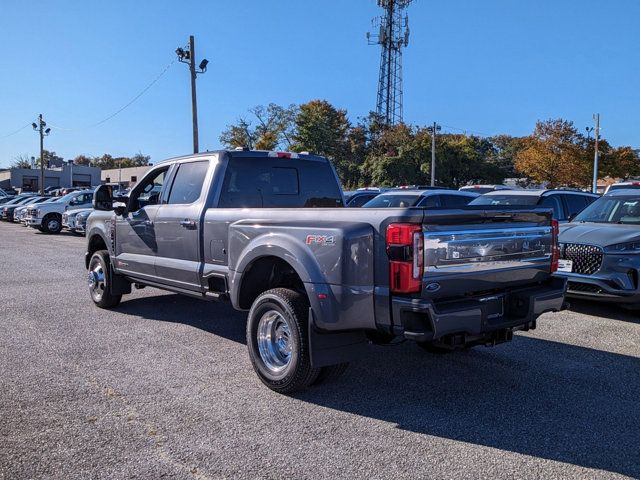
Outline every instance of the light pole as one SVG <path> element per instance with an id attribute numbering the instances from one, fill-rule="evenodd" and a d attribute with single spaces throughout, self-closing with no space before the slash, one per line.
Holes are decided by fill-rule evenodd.
<path id="1" fill-rule="evenodd" d="M 435 166 L 436 158 L 435 147 L 437 132 L 441 131 L 441 126 L 434 122 L 432 126 L 426 128 L 431 134 L 432 138 L 431 153 L 431 180 L 430 184 L 432 187 L 435 186 Z"/>
<path id="2" fill-rule="evenodd" d="M 594 131 L 594 127 L 585 127 L 585 129 L 587 133 L 587 138 L 589 142 L 590 140 L 590 133 Z"/>
<path id="3" fill-rule="evenodd" d="M 594 158 L 593 177 L 592 192 L 597 194 L 598 165 L 599 161 L 599 129 L 600 131 L 599 122 L 599 113 L 595 113 L 593 117 L 595 121 L 595 147 Z"/>
<path id="4" fill-rule="evenodd" d="M 201 61 L 197 71 L 195 65 L 195 46 L 194 37 L 192 34 L 189 38 L 189 45 L 184 48 L 180 48 L 176 49 L 176 53 L 180 62 L 190 65 L 189 66 L 191 82 L 192 104 L 193 143 L 193 147 L 194 153 L 198 153 L 199 149 L 197 112 L 196 89 L 196 78 L 197 74 L 205 73 L 207 68 L 208 60 L 204 59 Z"/>
<path id="5" fill-rule="evenodd" d="M 48 136 L 51 131 L 50 127 L 45 129 L 46 123 L 43 119 L 42 114 L 39 114 L 38 119 L 38 123 L 32 123 L 32 126 L 35 131 L 39 132 L 40 144 L 40 193 L 43 197 L 44 195 L 44 150 L 43 146 L 44 136 Z"/>

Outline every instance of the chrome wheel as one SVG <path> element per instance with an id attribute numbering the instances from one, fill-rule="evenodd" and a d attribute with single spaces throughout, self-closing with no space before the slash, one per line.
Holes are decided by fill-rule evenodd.
<path id="1" fill-rule="evenodd" d="M 292 345 L 291 333 L 289 324 L 282 314 L 275 310 L 270 310 L 263 314 L 259 321 L 257 332 L 257 343 L 260 356 L 266 367 L 272 372 L 277 374 L 285 370 L 291 361 Z"/>
<path id="2" fill-rule="evenodd" d="M 101 263 L 96 263 L 93 267 L 88 274 L 88 283 L 90 292 L 95 301 L 100 301 L 105 291 L 106 286 L 105 283 L 105 273 L 103 267 Z"/>
<path id="3" fill-rule="evenodd" d="M 56 219 L 49 219 L 46 224 L 46 228 L 51 232 L 57 232 L 60 228 L 60 224 L 58 220 Z"/>

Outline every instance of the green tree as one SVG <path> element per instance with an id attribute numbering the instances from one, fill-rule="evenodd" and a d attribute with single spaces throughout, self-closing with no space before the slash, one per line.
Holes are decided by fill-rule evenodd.
<path id="1" fill-rule="evenodd" d="M 295 117 L 295 130 L 292 147 L 293 151 L 309 151 L 316 154 L 326 156 L 333 159 L 336 155 L 344 150 L 350 125 L 345 110 L 339 110 L 326 101 L 322 100 L 313 100 L 305 104 L 300 105 L 298 113 Z"/>
<path id="2" fill-rule="evenodd" d="M 369 152 L 365 161 L 361 168 L 362 179 L 366 184 L 384 186 L 395 186 L 411 184 L 422 184 L 429 181 L 430 171 L 430 152 L 431 139 L 426 129 L 416 129 L 404 124 L 386 127 L 381 131 L 375 133 L 375 140 L 369 146 Z"/>
<path id="3" fill-rule="evenodd" d="M 436 145 L 436 155 L 437 163 L 436 174 L 439 185 L 450 186 L 457 188 L 468 183 L 501 183 L 504 178 L 504 174 L 498 166 L 488 160 L 494 152 L 492 143 L 488 140 L 480 137 L 457 134 L 444 134 L 439 136 Z"/>
<path id="4" fill-rule="evenodd" d="M 518 152 L 524 148 L 526 137 L 515 137 L 508 135 L 496 135 L 488 139 L 493 146 L 491 154 L 487 160 L 494 165 L 501 171 L 504 178 L 512 178 L 518 176 L 515 167 L 515 163 Z"/>
<path id="5" fill-rule="evenodd" d="M 249 110 L 254 118 L 255 127 L 250 119 L 240 118 L 236 124 L 230 125 L 221 133 L 220 140 L 223 145 L 228 148 L 247 147 L 251 149 L 266 150 L 275 150 L 279 148 L 289 149 L 292 141 L 295 117 L 297 109 L 295 105 L 284 107 L 272 103 L 266 106 L 257 106 Z"/>

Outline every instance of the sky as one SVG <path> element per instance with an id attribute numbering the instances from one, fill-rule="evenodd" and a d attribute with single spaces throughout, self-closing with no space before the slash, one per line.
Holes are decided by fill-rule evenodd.
<path id="1" fill-rule="evenodd" d="M 219 133 L 255 105 L 273 103 L 285 105 L 322 98 L 347 111 L 353 122 L 375 108 L 380 49 L 367 44 L 365 33 L 371 29 L 371 19 L 382 12 L 374 0 L 197 0 L 140 2 L 120 0 L 97 2 L 54 0 L 0 1 L 0 167 L 6 167 L 19 155 L 38 155 L 38 137 L 30 125 L 41 112 L 52 131 L 44 146 L 67 159 L 80 155 L 130 156 L 142 151 L 155 161 L 192 152 L 189 74 L 186 65 L 174 61 L 176 47 L 186 45 L 191 34 L 196 36 L 196 59 L 209 59 L 208 71 L 197 79 L 201 151 L 220 148 Z M 404 121 L 421 126 L 437 121 L 445 131 L 484 135 L 528 135 L 539 119 L 562 118 L 570 120 L 582 131 L 593 124 L 592 114 L 600 112 L 602 135 L 614 145 L 640 146 L 640 30 L 640 0 L 547 0 L 452 0 L 442 1 L 414 0 L 408 9 L 411 33 L 409 46 L 404 52 Z M 119 110 L 153 81 L 170 64 L 164 75 L 128 108 L 100 126 L 91 126 Z"/>

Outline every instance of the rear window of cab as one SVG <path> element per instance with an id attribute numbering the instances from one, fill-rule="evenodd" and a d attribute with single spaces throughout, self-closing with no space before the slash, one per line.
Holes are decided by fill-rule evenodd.
<path id="1" fill-rule="evenodd" d="M 300 160 L 293 162 L 288 158 L 258 157 L 235 157 L 231 156 L 227 167 L 218 206 L 222 208 L 286 208 L 343 207 L 342 193 L 336 176 L 328 161 Z"/>

